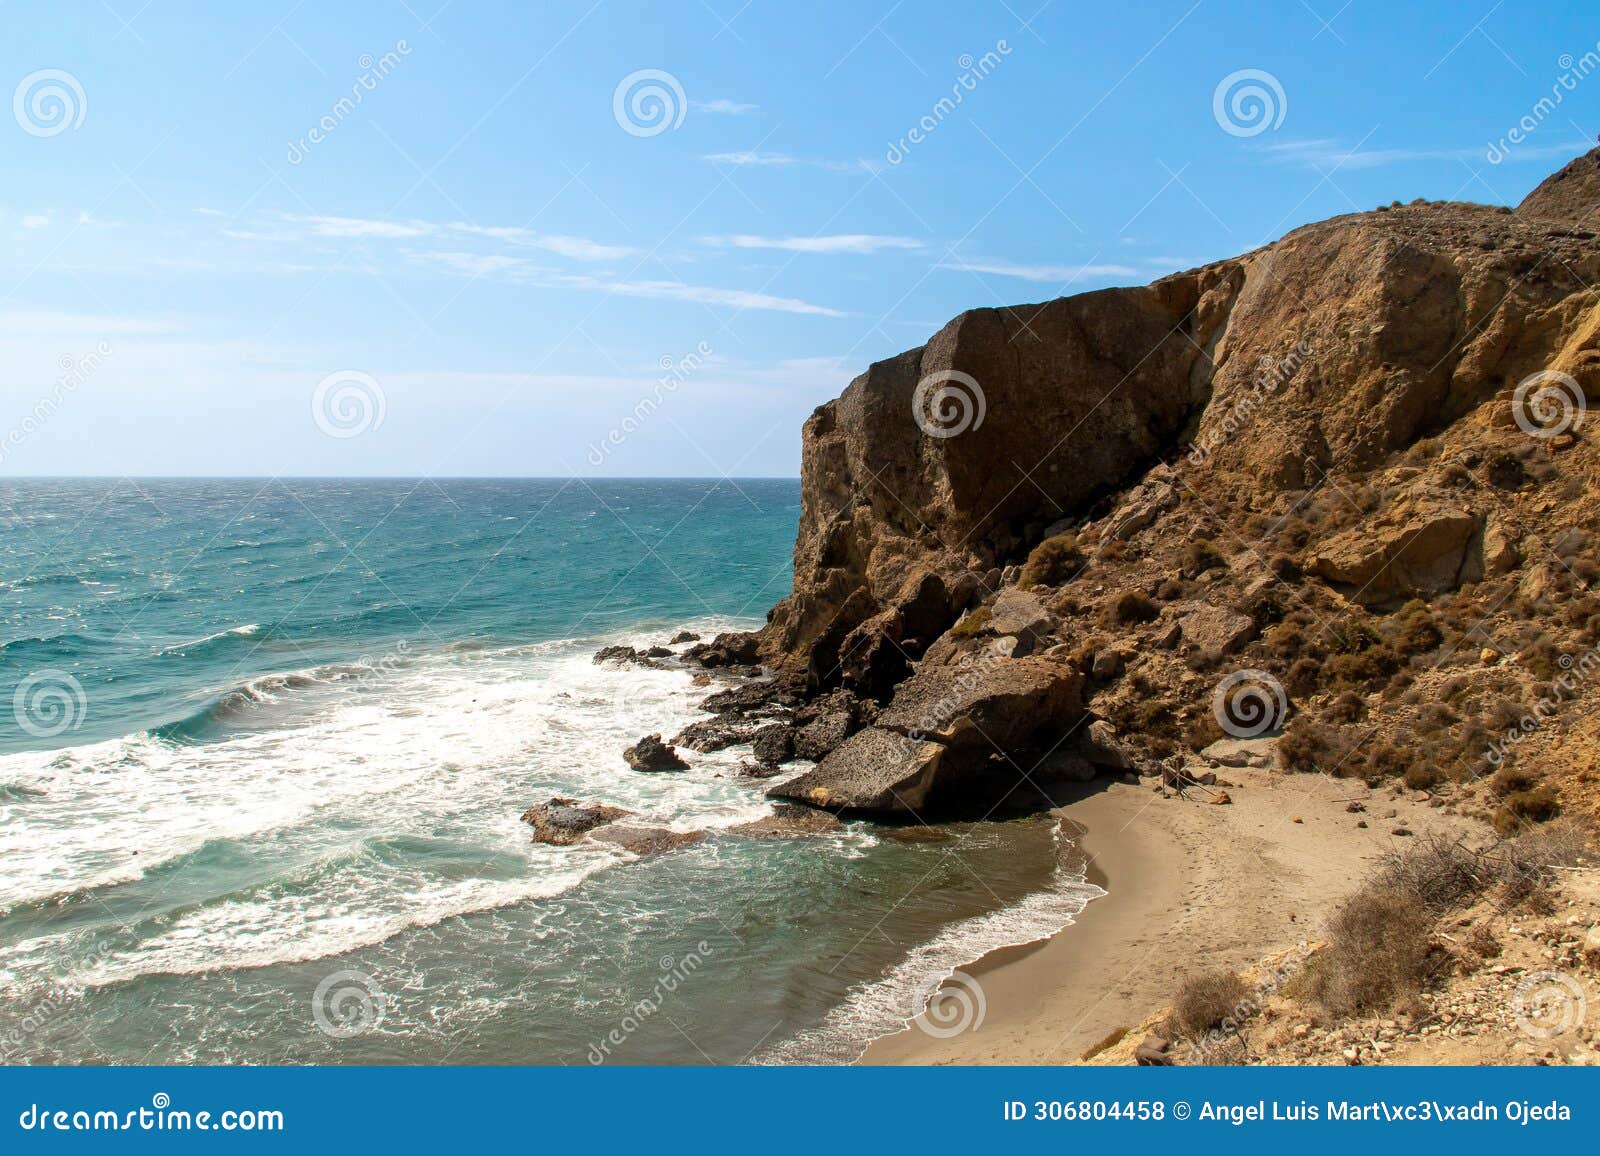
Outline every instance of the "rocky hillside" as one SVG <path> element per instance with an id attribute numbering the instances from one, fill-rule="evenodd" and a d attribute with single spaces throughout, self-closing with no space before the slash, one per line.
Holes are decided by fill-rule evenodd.
<path id="1" fill-rule="evenodd" d="M 1600 670 L 1600 494 L 1584 405 L 1600 391 L 1600 154 L 1590 153 L 1550 178 L 1515 209 L 1460 203 L 1397 203 L 1307 226 L 1262 249 L 1149 284 L 960 315 L 924 346 L 872 366 L 806 422 L 794 589 L 756 635 L 725 636 L 692 652 L 707 665 L 767 664 L 779 679 L 714 697 L 715 724 L 743 733 L 764 729 L 766 772 L 798 756 L 818 763 L 772 792 L 829 808 L 887 815 L 988 806 L 1049 777 L 1085 778 L 1103 769 L 1160 769 L 1181 784 L 1192 755 L 1220 739 L 1278 733 L 1283 765 L 1404 784 L 1509 827 L 1596 808 L 1591 682 Z"/>

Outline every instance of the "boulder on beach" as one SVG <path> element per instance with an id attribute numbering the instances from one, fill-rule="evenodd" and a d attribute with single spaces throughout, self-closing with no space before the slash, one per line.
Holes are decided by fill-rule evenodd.
<path id="1" fill-rule="evenodd" d="M 768 790 L 770 797 L 793 799 L 832 810 L 838 809 L 889 812 L 909 812 L 923 806 L 938 774 L 941 763 L 948 751 L 942 743 L 914 739 L 872 726 L 850 737 L 813 769 Z"/>
<path id="2" fill-rule="evenodd" d="M 688 769 L 689 764 L 680 757 L 672 746 L 664 742 L 660 733 L 645 736 L 632 746 L 625 749 L 623 755 L 630 767 L 637 771 L 646 772 L 677 771 Z"/>

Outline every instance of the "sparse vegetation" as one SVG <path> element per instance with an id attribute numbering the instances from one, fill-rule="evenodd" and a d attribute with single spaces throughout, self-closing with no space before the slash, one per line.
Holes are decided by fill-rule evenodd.
<path id="1" fill-rule="evenodd" d="M 1151 622 L 1159 616 L 1159 608 L 1149 596 L 1138 590 L 1125 590 L 1104 606 L 1101 615 L 1101 624 L 1106 627 Z"/>
<path id="2" fill-rule="evenodd" d="M 1239 1007 L 1249 996 L 1249 987 L 1236 972 L 1224 970 L 1202 974 L 1185 980 L 1176 993 L 1167 1028 L 1170 1038 L 1198 1040 L 1237 1016 Z"/>
<path id="3" fill-rule="evenodd" d="M 1084 556 L 1073 533 L 1067 532 L 1046 539 L 1033 549 L 1021 571 L 1018 584 L 1021 589 L 1028 590 L 1040 586 L 1057 586 L 1075 576 L 1084 566 Z"/>

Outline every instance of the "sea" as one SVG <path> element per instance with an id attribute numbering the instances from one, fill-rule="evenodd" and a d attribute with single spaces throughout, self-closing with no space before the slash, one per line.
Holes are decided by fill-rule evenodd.
<path id="1" fill-rule="evenodd" d="M 941 841 L 908 841 L 868 822 L 798 839 L 751 839 L 728 829 L 772 812 L 763 781 L 737 773 L 748 747 L 689 757 L 688 772 L 642 775 L 623 762 L 622 749 L 651 731 L 669 736 L 702 714 L 691 670 L 595 665 L 597 648 L 754 627 L 788 588 L 801 493 L 795 480 L 0 479 L 0 1061 L 15 1064 L 750 1064 L 851 1062 L 875 1038 L 917 1019 L 939 981 L 991 948 L 1052 935 L 1095 897 L 1056 825 L 1041 817 L 950 825 Z M 538 845 L 522 812 L 555 796 L 600 800 L 701 840 L 645 857 L 598 844 Z"/>

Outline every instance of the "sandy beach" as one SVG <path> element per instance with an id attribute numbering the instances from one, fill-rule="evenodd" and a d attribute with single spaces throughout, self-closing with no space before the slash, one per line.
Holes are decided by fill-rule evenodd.
<path id="1" fill-rule="evenodd" d="M 1113 1030 L 1132 1027 L 1166 1004 L 1186 974 L 1218 967 L 1243 968 L 1270 951 L 1315 938 L 1325 916 L 1388 849 L 1411 841 L 1393 832 L 1467 831 L 1471 824 L 1423 801 L 1387 789 L 1370 793 L 1360 781 L 1229 768 L 1224 773 L 1231 805 L 1207 805 L 1203 790 L 1183 799 L 1161 797 L 1148 779 L 1140 784 L 1098 781 L 1056 810 L 1064 822 L 1080 829 L 1078 844 L 1088 857 L 1088 880 L 1108 890 L 1051 940 L 993 951 L 964 970 L 980 983 L 987 1007 L 980 1027 L 950 1038 L 936 1038 L 913 1026 L 875 1042 L 859 1061 L 864 1064 L 1072 1064 Z M 1346 810 L 1354 799 L 1365 802 L 1364 813 Z"/>

